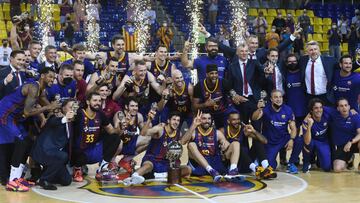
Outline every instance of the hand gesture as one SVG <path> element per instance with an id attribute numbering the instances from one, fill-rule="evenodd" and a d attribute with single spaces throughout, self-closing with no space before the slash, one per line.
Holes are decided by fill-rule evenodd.
<path id="1" fill-rule="evenodd" d="M 8 84 L 12 81 L 14 77 L 12 73 L 9 73 L 6 77 L 5 79 L 6 83 L 7 84 Z"/>
<path id="2" fill-rule="evenodd" d="M 194 119 L 192 124 L 195 128 L 199 126 L 201 123 L 201 121 L 202 113 L 199 109 L 196 116 Z"/>
<path id="3" fill-rule="evenodd" d="M 156 111 L 152 110 L 150 110 L 148 114 L 148 120 L 153 120 L 156 114 Z"/>
<path id="4" fill-rule="evenodd" d="M 164 91 L 162 93 L 162 97 L 166 100 L 167 100 L 170 93 L 170 90 L 168 88 L 164 89 Z"/>
<path id="5" fill-rule="evenodd" d="M 58 102 L 58 101 L 55 101 L 51 102 L 48 106 L 49 110 L 53 110 L 61 108 L 61 103 Z"/>
<path id="6" fill-rule="evenodd" d="M 200 23 L 198 23 L 199 31 L 200 32 L 204 34 L 208 33 L 205 27 Z"/>
<path id="7" fill-rule="evenodd" d="M 209 98 L 210 99 L 206 100 L 205 105 L 207 107 L 212 107 L 216 105 L 216 102 L 209 97 Z"/>
<path id="8" fill-rule="evenodd" d="M 245 135 L 249 136 L 253 135 L 254 132 L 255 134 L 255 130 L 254 127 L 250 124 L 246 125 L 244 125 L 244 131 Z"/>
<path id="9" fill-rule="evenodd" d="M 157 77 L 157 81 L 161 82 L 161 83 L 165 81 L 165 78 L 163 74 L 161 74 Z"/>
<path id="10" fill-rule="evenodd" d="M 270 75 L 274 73 L 274 66 L 271 62 L 267 62 L 265 66 L 266 66 L 264 69 L 264 73 Z"/>
<path id="11" fill-rule="evenodd" d="M 68 48 L 68 44 L 65 42 L 61 42 L 60 44 L 60 48 L 63 49 L 63 50 Z"/>
<path id="12" fill-rule="evenodd" d="M 70 123 L 71 119 L 72 121 L 75 115 L 74 111 L 68 111 L 65 116 L 67 120 L 68 123 L 69 121 Z"/>

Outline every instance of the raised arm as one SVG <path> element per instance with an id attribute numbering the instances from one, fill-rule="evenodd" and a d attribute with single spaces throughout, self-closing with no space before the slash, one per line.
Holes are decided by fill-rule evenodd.
<path id="1" fill-rule="evenodd" d="M 191 69 L 193 68 L 193 60 L 189 60 L 188 55 L 188 53 L 190 49 L 190 43 L 189 41 L 185 41 L 182 55 L 181 56 L 181 62 L 182 66 L 186 68 Z"/>

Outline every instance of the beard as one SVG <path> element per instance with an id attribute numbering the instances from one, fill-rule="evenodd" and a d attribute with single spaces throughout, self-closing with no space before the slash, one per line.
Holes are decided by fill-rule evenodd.
<path id="1" fill-rule="evenodd" d="M 98 106 L 91 106 L 90 104 L 90 109 L 95 112 L 98 112 L 100 110 L 100 106 L 96 105 Z"/>

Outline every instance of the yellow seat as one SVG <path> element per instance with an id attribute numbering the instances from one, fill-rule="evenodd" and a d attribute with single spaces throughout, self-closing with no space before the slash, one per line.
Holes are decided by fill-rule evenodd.
<path id="1" fill-rule="evenodd" d="M 8 32 L 10 32 L 13 25 L 11 21 L 7 21 L 6 26 Z"/>
<path id="2" fill-rule="evenodd" d="M 332 22 L 332 19 L 330 18 L 323 18 L 323 25 L 326 25 L 331 26 Z"/>
<path id="3" fill-rule="evenodd" d="M 313 10 L 307 10 L 307 15 L 310 17 L 315 17 Z"/>
<path id="4" fill-rule="evenodd" d="M 3 3 L 2 8 L 3 11 L 10 11 L 10 4 L 8 3 Z"/>
<path id="5" fill-rule="evenodd" d="M 21 5 L 21 10 L 22 12 L 29 11 L 30 11 L 30 5 L 26 6 L 25 2 L 24 4 L 23 2 Z"/>
<path id="6" fill-rule="evenodd" d="M 308 42 L 313 40 L 313 35 L 312 34 L 308 34 Z"/>
<path id="7" fill-rule="evenodd" d="M 282 16 L 286 16 L 287 14 L 285 9 L 279 9 L 276 11 L 281 12 Z"/>
<path id="8" fill-rule="evenodd" d="M 347 53 L 348 51 L 348 43 L 342 43 L 341 46 L 341 52 Z"/>
<path id="9" fill-rule="evenodd" d="M 322 43 L 322 47 L 321 51 L 323 51 L 328 52 L 329 50 L 329 43 L 328 42 L 324 42 Z"/>
<path id="10" fill-rule="evenodd" d="M 303 14 L 303 10 L 296 10 L 295 13 L 296 18 L 297 17 L 302 15 Z"/>
<path id="11" fill-rule="evenodd" d="M 322 34 L 322 35 L 325 42 L 328 42 L 328 37 L 327 33 L 328 32 Z"/>
<path id="12" fill-rule="evenodd" d="M 310 20 L 310 25 L 314 25 L 314 18 L 309 18 Z"/>
<path id="13" fill-rule="evenodd" d="M 53 18 L 54 21 L 60 21 L 60 15 L 54 15 Z"/>
<path id="14" fill-rule="evenodd" d="M 250 8 L 249 11 L 249 16 L 258 16 L 258 12 L 256 8 Z"/>
<path id="15" fill-rule="evenodd" d="M 268 9 L 267 16 L 276 17 L 277 15 L 277 11 L 274 9 Z"/>
<path id="16" fill-rule="evenodd" d="M 60 8 L 58 4 L 52 4 L 52 7 L 51 5 L 53 12 L 57 11 L 60 12 Z"/>
<path id="17" fill-rule="evenodd" d="M 287 12 L 288 13 L 286 14 L 291 13 L 293 17 L 296 16 L 295 10 L 291 9 L 288 9 Z"/>
<path id="18" fill-rule="evenodd" d="M 265 17 L 268 24 L 268 27 L 272 28 L 271 27 L 272 23 L 275 18 L 276 17 Z"/>
<path id="19" fill-rule="evenodd" d="M 8 38 L 7 33 L 5 30 L 0 30 L 0 39 L 4 39 Z"/>
<path id="20" fill-rule="evenodd" d="M 0 12 L 0 20 L 3 20 L 4 19 L 3 12 Z M 1 9 L 1 5 L 0 7 Z"/>
<path id="21" fill-rule="evenodd" d="M 324 33 L 327 33 L 331 28 L 331 26 L 329 25 L 323 25 L 323 29 Z"/>
<path id="22" fill-rule="evenodd" d="M 6 25 L 4 21 L 0 21 L 0 30 L 6 30 Z"/>
<path id="23" fill-rule="evenodd" d="M 264 15 L 265 16 L 269 15 L 268 14 L 266 9 L 258 9 L 258 12 L 262 11 Z"/>
<path id="24" fill-rule="evenodd" d="M 323 27 L 320 25 L 314 25 L 314 32 L 317 33 L 322 33 L 320 34 L 324 33 Z"/>
<path id="25" fill-rule="evenodd" d="M 55 25 L 55 31 L 60 31 L 61 30 L 61 26 L 60 22 L 56 22 Z"/>
<path id="26" fill-rule="evenodd" d="M 10 21 L 11 20 L 10 11 L 6 11 L 5 13 L 4 11 L 4 19 L 8 21 Z"/>
<path id="27" fill-rule="evenodd" d="M 323 38 L 322 34 L 315 33 L 317 34 L 313 34 L 313 40 L 319 42 L 324 42 L 325 40 Z"/>
<path id="28" fill-rule="evenodd" d="M 323 25 L 323 23 L 322 18 L 315 17 L 314 20 L 314 25 Z"/>

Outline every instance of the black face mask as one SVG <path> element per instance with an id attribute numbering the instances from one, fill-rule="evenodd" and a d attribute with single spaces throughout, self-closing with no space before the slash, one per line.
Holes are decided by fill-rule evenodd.
<path id="1" fill-rule="evenodd" d="M 291 71 L 295 71 L 299 69 L 298 64 L 296 63 L 291 63 L 287 65 L 287 69 Z"/>
<path id="2" fill-rule="evenodd" d="M 216 51 L 210 51 L 209 53 L 208 51 L 208 56 L 213 59 L 218 55 L 218 52 Z"/>
<path id="3" fill-rule="evenodd" d="M 8 45 L 8 43 L 3 43 L 3 47 L 7 47 Z"/>
<path id="4" fill-rule="evenodd" d="M 65 86 L 66 84 L 66 86 L 70 84 L 73 80 L 73 78 L 69 77 L 65 77 L 67 78 L 63 78 L 63 82 Z"/>

